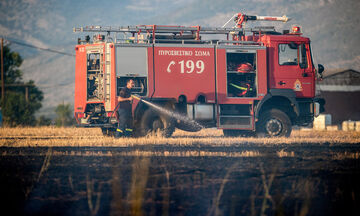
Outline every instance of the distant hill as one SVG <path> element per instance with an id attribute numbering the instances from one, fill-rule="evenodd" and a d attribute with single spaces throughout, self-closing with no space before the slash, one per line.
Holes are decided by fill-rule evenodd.
<path id="1" fill-rule="evenodd" d="M 35 0 L 0 1 L 0 34 L 41 47 L 55 49 L 60 51 L 74 54 L 74 48 L 79 34 L 72 33 L 72 28 L 76 26 L 94 25 L 119 26 L 123 25 L 150 24 L 198 25 L 207 26 L 222 26 L 235 12 L 243 12 L 250 15 L 270 15 L 281 16 L 285 14 L 293 19 L 288 23 L 251 23 L 247 25 L 270 25 L 288 29 L 294 24 L 299 24 L 302 28 L 304 35 L 310 37 L 312 41 L 313 58 L 317 63 L 321 63 L 327 68 L 351 68 L 360 71 L 360 46 L 358 41 L 360 17 L 359 13 L 360 7 L 360 1 L 354 0 L 276 0 L 272 1 L 262 0 L 185 0 L 171 1 L 161 0 L 149 1 L 145 0 L 131 1 L 97 1 L 93 0 L 85 1 L 75 1 L 67 0 L 61 1 L 51 0 L 47 1 Z M 45 93 L 45 98 L 41 112 L 46 115 L 54 116 L 53 108 L 62 101 L 73 103 L 74 85 L 74 70 L 75 64 L 74 57 L 39 51 L 12 44 L 11 48 L 19 52 L 25 58 L 22 68 L 25 79 L 33 79 Z"/>

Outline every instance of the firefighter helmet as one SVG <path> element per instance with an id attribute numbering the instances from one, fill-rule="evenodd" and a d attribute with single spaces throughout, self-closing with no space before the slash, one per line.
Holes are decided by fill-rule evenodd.
<path id="1" fill-rule="evenodd" d="M 242 63 L 238 65 L 237 70 L 238 72 L 243 73 L 247 73 L 253 71 L 253 68 L 251 64 L 249 63 Z"/>

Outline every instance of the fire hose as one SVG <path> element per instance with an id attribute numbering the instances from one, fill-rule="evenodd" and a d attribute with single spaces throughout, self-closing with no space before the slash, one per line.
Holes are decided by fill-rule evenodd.
<path id="1" fill-rule="evenodd" d="M 242 91 L 242 93 L 241 93 L 237 96 L 242 96 L 246 94 L 249 90 L 252 91 L 252 87 L 251 89 L 249 84 L 245 84 L 247 85 L 247 87 L 243 87 L 236 85 L 232 83 L 230 83 L 230 85 Z"/>

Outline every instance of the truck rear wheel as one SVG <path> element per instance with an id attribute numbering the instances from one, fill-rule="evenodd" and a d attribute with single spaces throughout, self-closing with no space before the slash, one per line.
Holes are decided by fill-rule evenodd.
<path id="1" fill-rule="evenodd" d="M 281 136 L 289 137 L 291 133 L 292 130 L 291 121 L 290 119 L 286 113 L 278 109 L 270 109 L 261 114 L 261 115 L 257 124 L 256 133 L 258 137 L 283 137 Z"/>
<path id="2" fill-rule="evenodd" d="M 151 109 L 147 109 L 144 113 L 141 119 L 140 128 L 140 136 L 144 136 L 148 134 L 157 134 L 164 137 L 170 137 L 174 131 L 175 129 L 175 123 L 174 119 L 169 116 L 162 114 L 159 113 Z"/>
<path id="3" fill-rule="evenodd" d="M 254 133 L 251 131 L 240 130 L 228 129 L 223 129 L 223 133 L 225 137 L 249 137 L 254 136 Z"/>

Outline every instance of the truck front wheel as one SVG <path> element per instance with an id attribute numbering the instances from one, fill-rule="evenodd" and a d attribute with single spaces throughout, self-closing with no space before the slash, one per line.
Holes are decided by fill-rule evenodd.
<path id="1" fill-rule="evenodd" d="M 262 137 L 283 137 L 281 136 L 289 137 L 291 133 L 292 130 L 291 121 L 286 113 L 278 109 L 271 109 L 262 113 L 257 124 L 256 131 L 257 136 Z"/>
<path id="2" fill-rule="evenodd" d="M 159 113 L 151 109 L 147 109 L 144 113 L 141 119 L 140 127 L 141 127 L 140 131 L 140 135 L 143 136 L 153 133 L 165 137 L 170 137 L 174 131 L 175 129 L 175 123 L 174 119 L 166 115 L 162 114 Z"/>

